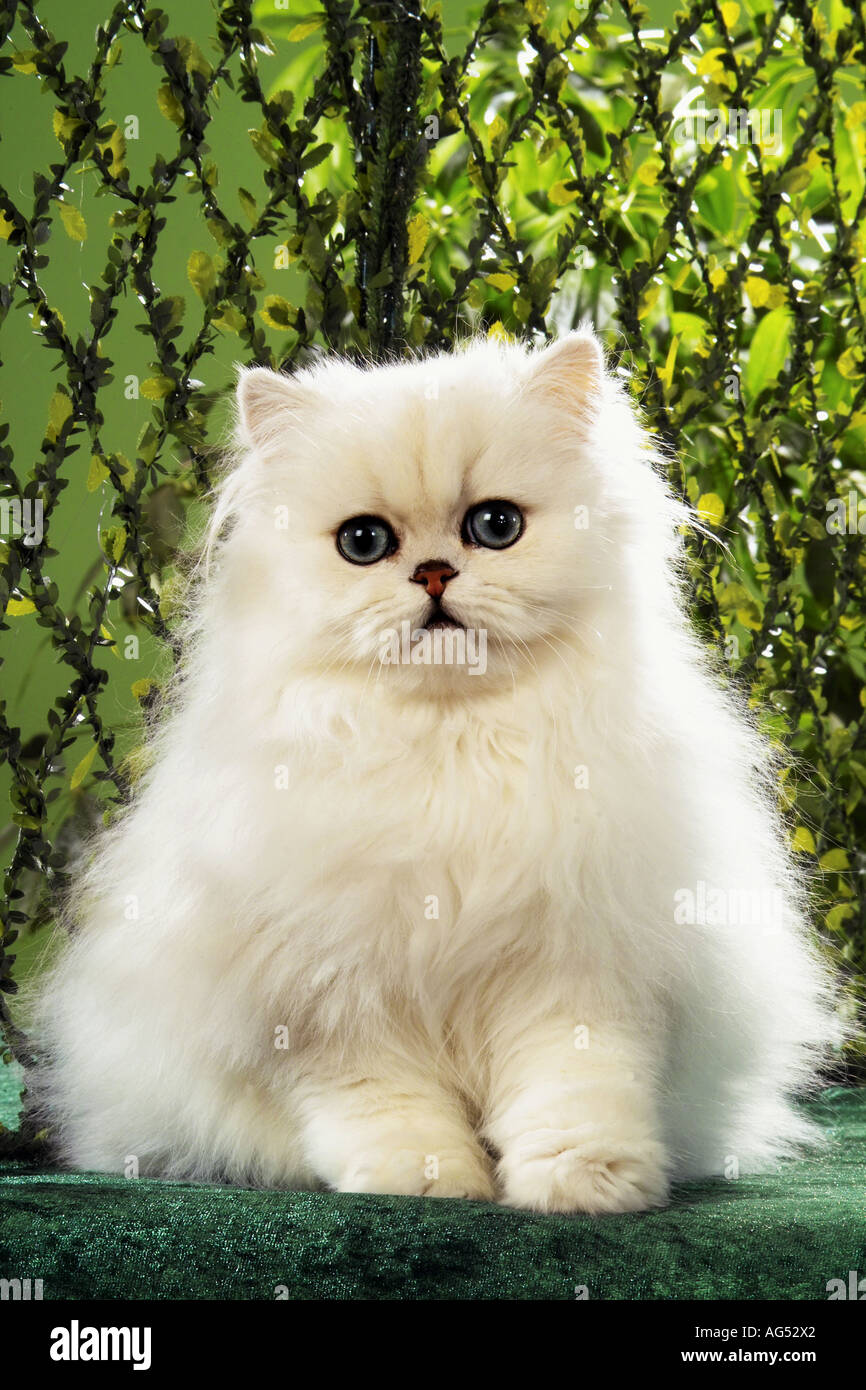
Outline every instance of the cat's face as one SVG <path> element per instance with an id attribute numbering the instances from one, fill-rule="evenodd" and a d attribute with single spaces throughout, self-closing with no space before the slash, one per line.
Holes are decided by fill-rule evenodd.
<path id="1" fill-rule="evenodd" d="M 238 391 L 241 429 L 254 451 L 244 463 L 253 517 L 241 518 L 237 542 L 294 635 L 296 655 L 306 666 L 419 684 L 431 692 L 479 688 L 492 679 L 518 679 L 523 670 L 544 663 L 589 632 L 592 594 L 603 586 L 602 478 L 593 458 L 603 380 L 602 356 L 594 339 L 581 333 L 533 355 L 483 344 L 460 354 L 365 371 L 337 361 L 291 379 L 259 370 L 243 374 Z"/>

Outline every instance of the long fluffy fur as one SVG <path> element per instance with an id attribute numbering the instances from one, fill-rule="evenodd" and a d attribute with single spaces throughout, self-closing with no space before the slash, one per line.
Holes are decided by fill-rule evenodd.
<path id="1" fill-rule="evenodd" d="M 130 809 L 97 846 L 71 903 L 74 930 L 40 996 L 37 1028 L 46 1059 L 35 1088 L 70 1165 L 112 1171 L 136 1157 L 140 1172 L 277 1184 L 486 1196 L 543 1209 L 619 1210 L 662 1202 L 670 1179 L 771 1163 L 810 1135 L 791 1101 L 839 1038 L 830 975 L 809 937 L 802 888 L 782 842 L 767 750 L 690 629 L 679 581 L 684 510 L 673 499 L 625 395 L 604 371 L 592 336 L 582 332 L 541 353 L 480 343 L 459 354 L 369 370 L 330 361 L 289 381 L 251 372 L 241 380 L 238 455 L 219 492 L 210 539 L 211 563 L 189 623 L 185 672 L 154 742 L 154 762 Z M 380 665 L 376 638 L 383 629 L 424 620 L 425 596 L 407 577 L 428 557 L 448 558 L 461 573 L 447 588 L 450 611 L 489 634 L 488 672 Z M 469 552 L 459 539 L 459 519 L 472 501 L 504 496 L 525 507 L 527 532 L 509 551 Z M 777 904 L 772 918 L 717 926 L 677 921 L 676 894 L 703 885 Z M 361 570 L 338 556 L 333 529 L 360 512 L 389 516 L 402 540 L 395 557 Z"/>

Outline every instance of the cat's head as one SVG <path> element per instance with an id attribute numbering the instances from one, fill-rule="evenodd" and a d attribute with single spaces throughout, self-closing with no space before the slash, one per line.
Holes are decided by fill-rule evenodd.
<path id="1" fill-rule="evenodd" d="M 343 678 L 396 682 L 433 694 L 478 691 L 491 681 L 516 681 L 598 641 L 598 605 L 613 581 L 624 497 L 617 457 L 639 447 L 631 416 L 605 371 L 601 348 L 589 331 L 579 331 L 540 351 L 481 342 L 454 353 L 365 370 L 337 359 L 290 377 L 261 369 L 243 371 L 238 388 L 238 429 L 245 457 L 225 488 L 221 512 L 234 518 L 224 555 L 251 613 L 266 604 L 276 649 L 290 649 L 293 665 Z"/>

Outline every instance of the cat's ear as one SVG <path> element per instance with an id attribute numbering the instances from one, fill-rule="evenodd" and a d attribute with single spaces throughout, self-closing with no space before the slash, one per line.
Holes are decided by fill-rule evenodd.
<path id="1" fill-rule="evenodd" d="M 244 441 L 255 448 L 264 450 L 276 443 L 292 423 L 302 416 L 310 401 L 311 389 L 306 381 L 264 368 L 240 368 L 236 393 L 238 429 Z"/>
<path id="2" fill-rule="evenodd" d="M 530 388 L 584 420 L 592 418 L 600 406 L 605 372 L 603 349 L 593 333 L 587 329 L 580 329 L 556 341 L 530 358 Z"/>

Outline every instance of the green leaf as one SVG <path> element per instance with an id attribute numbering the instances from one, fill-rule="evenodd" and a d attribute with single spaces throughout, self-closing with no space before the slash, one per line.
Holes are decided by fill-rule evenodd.
<path id="1" fill-rule="evenodd" d="M 60 202 L 59 207 L 61 220 L 67 234 L 71 239 L 83 242 L 87 236 L 87 227 L 81 212 L 70 204 Z"/>
<path id="2" fill-rule="evenodd" d="M 263 307 L 260 311 L 260 316 L 268 326 L 284 331 L 294 326 L 297 321 L 298 310 L 281 296 L 274 295 L 266 297 Z"/>
<path id="3" fill-rule="evenodd" d="M 49 426 L 47 434 L 50 439 L 56 439 L 66 422 L 73 413 L 73 403 L 63 389 L 57 388 L 52 396 L 49 408 Z"/>
<path id="4" fill-rule="evenodd" d="M 89 492 L 94 492 L 105 481 L 110 478 L 110 471 L 102 458 L 96 454 L 91 457 L 86 485 Z"/>
<path id="5" fill-rule="evenodd" d="M 83 123 L 63 113 L 60 109 L 56 109 L 53 118 L 53 129 L 56 137 L 61 144 L 65 144 Z"/>
<path id="6" fill-rule="evenodd" d="M 36 611 L 36 606 L 30 598 L 23 598 L 19 599 L 10 599 L 6 608 L 6 615 L 12 617 L 18 617 L 26 615 Z"/>
<path id="7" fill-rule="evenodd" d="M 248 133 L 254 149 L 261 159 L 272 168 L 277 168 L 279 163 L 278 153 L 270 136 L 266 131 L 251 129 Z"/>
<path id="8" fill-rule="evenodd" d="M 799 853 L 814 855 L 816 852 L 816 847 L 814 837 L 811 831 L 805 825 L 798 825 L 795 830 L 792 839 L 792 845 L 794 850 Z"/>
<path id="9" fill-rule="evenodd" d="M 290 30 L 286 36 L 287 40 L 292 43 L 301 42 L 319 29 L 324 22 L 324 15 L 320 15 L 306 21 L 297 24 Z"/>
<path id="10" fill-rule="evenodd" d="M 334 148 L 332 144 L 327 143 L 318 146 L 303 158 L 301 167 L 304 172 L 308 172 L 323 162 L 331 153 Z"/>
<path id="11" fill-rule="evenodd" d="M 429 236 L 429 223 L 424 214 L 419 213 L 408 222 L 408 257 L 410 265 L 414 265 L 420 260 L 426 246 Z"/>
<path id="12" fill-rule="evenodd" d="M 791 316 L 787 308 L 778 308 L 767 313 L 758 324 L 750 344 L 749 357 L 743 375 L 743 383 L 747 402 L 754 400 L 764 388 L 777 380 L 784 367 L 789 348 Z"/>
<path id="13" fill-rule="evenodd" d="M 708 493 L 700 496 L 697 501 L 696 508 L 699 519 L 716 528 L 720 527 L 725 517 L 725 505 L 721 498 L 715 493 Z"/>
<path id="14" fill-rule="evenodd" d="M 95 743 L 88 752 L 75 767 L 70 779 L 70 789 L 74 790 L 83 782 L 89 771 L 95 759 L 97 751 L 97 747 Z"/>
<path id="15" fill-rule="evenodd" d="M 848 904 L 838 904 L 831 909 L 826 915 L 825 919 L 827 927 L 831 932 L 838 933 L 843 931 L 845 922 L 854 915 L 854 909 L 852 905 Z"/>
<path id="16" fill-rule="evenodd" d="M 819 860 L 819 867 L 824 870 L 830 872 L 838 872 L 847 870 L 850 866 L 847 852 L 841 848 L 836 848 L 825 853 Z"/>
<path id="17" fill-rule="evenodd" d="M 167 396 L 176 386 L 176 382 L 172 379 L 163 375 L 147 378 L 140 384 L 140 394 L 150 400 L 158 400 Z"/>
<path id="18" fill-rule="evenodd" d="M 258 216 L 258 211 L 255 198 L 245 188 L 238 188 L 238 197 L 242 208 L 249 221 L 255 223 Z"/>
<path id="19" fill-rule="evenodd" d="M 163 115 L 178 127 L 183 126 L 184 116 L 182 104 L 168 85 L 164 83 L 157 92 L 157 102 L 159 109 Z"/>
<path id="20" fill-rule="evenodd" d="M 202 298 L 206 298 L 216 285 L 217 273 L 214 261 L 207 253 L 200 251 L 195 251 L 190 254 L 187 266 L 187 275 L 193 287 Z"/>

